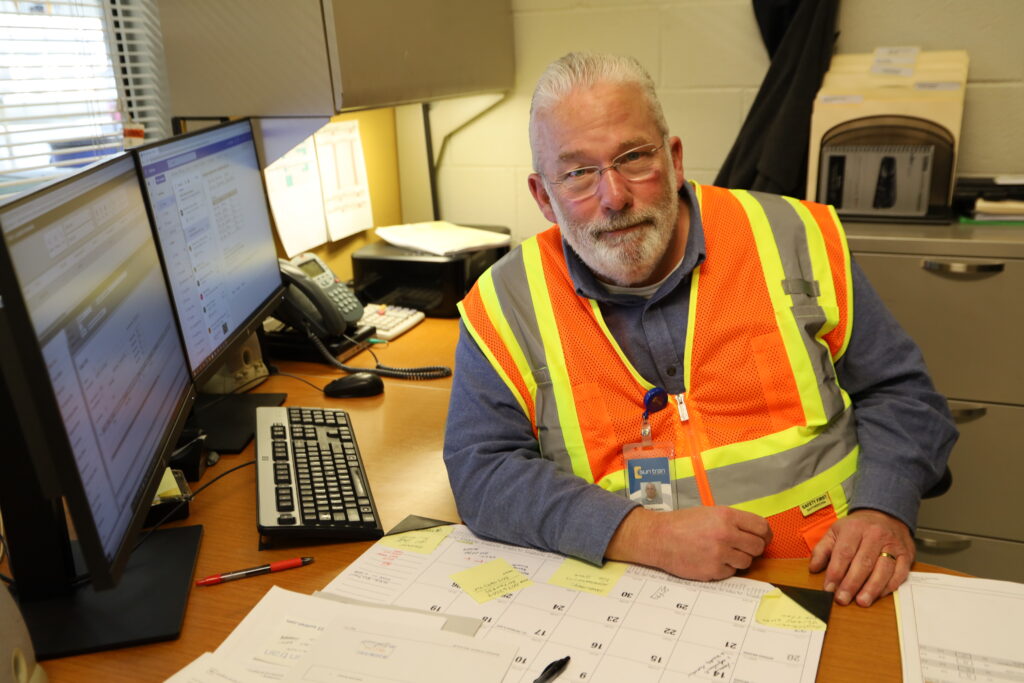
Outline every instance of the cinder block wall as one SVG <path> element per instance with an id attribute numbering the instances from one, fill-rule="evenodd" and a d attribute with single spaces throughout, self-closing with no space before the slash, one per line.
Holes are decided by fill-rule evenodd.
<path id="1" fill-rule="evenodd" d="M 750 0 L 513 0 L 516 41 L 516 88 L 503 103 L 450 138 L 439 173 L 439 194 L 443 218 L 456 222 L 509 225 L 517 242 L 547 226 L 527 191 L 526 178 L 531 169 L 527 130 L 529 99 L 535 81 L 546 64 L 572 49 L 631 53 L 643 63 L 657 83 L 671 131 L 683 139 L 685 174 L 701 182 L 711 182 L 728 152 L 770 63 L 761 41 Z M 960 175 L 1023 174 L 1024 168 L 1024 0 L 840 0 L 838 52 L 870 52 L 877 46 L 916 45 L 926 50 L 966 49 L 971 61 L 959 171 Z"/>

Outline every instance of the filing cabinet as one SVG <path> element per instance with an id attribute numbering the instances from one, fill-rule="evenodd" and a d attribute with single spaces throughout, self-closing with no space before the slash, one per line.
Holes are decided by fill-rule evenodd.
<path id="1" fill-rule="evenodd" d="M 946 226 L 929 225 L 846 223 L 850 250 L 891 312 L 921 348 L 937 389 L 947 397 L 961 435 L 949 461 L 954 483 L 945 495 L 923 501 L 916 536 L 919 560 L 989 578 L 1024 581 L 1024 516 L 1018 503 L 1024 482 L 1024 356 L 1021 341 L 1024 336 L 1024 227 L 970 224 Z"/>

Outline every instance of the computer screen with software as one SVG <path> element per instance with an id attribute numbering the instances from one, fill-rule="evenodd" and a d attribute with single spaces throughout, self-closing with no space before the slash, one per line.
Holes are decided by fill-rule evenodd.
<path id="1" fill-rule="evenodd" d="M 148 551 L 176 556 L 172 574 L 155 573 L 133 548 L 194 399 L 194 391 L 131 155 L 98 165 L 0 207 L 0 408 L 9 424 L 4 443 L 4 473 L 0 477 L 0 508 L 3 512 L 16 590 L 39 656 L 55 656 L 162 637 L 152 632 L 164 599 L 174 593 L 177 604 L 171 606 L 171 631 L 180 626 L 199 537 L 189 532 L 183 546 L 162 544 L 165 539 L 181 537 L 177 529 L 142 546 Z M 93 634 L 87 624 L 112 607 L 124 614 L 122 626 Z M 70 535 L 65 518 L 65 505 L 75 532 Z M 79 551 L 85 566 L 74 560 Z"/>
<path id="2" fill-rule="evenodd" d="M 210 379 L 241 356 L 250 356 L 250 341 L 283 298 L 285 288 L 280 270 L 268 201 L 250 119 L 244 119 L 168 139 L 134 150 L 168 283 L 196 387 L 200 392 L 191 424 L 202 431 L 207 450 L 232 453 L 241 451 L 253 436 L 256 406 L 281 404 L 284 394 L 248 393 L 224 394 L 224 385 L 205 393 Z"/>
<path id="3" fill-rule="evenodd" d="M 219 364 L 232 347 L 246 340 L 281 299 L 283 290 L 270 214 L 250 121 L 245 119 L 182 136 L 167 139 L 136 151 L 150 210 L 194 379 L 199 386 L 219 369 Z"/>

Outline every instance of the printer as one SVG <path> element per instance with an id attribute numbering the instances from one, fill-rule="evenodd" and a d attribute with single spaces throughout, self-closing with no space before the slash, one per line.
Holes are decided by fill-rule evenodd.
<path id="1" fill-rule="evenodd" d="M 385 242 L 373 242 L 352 253 L 352 262 L 355 292 L 361 301 L 408 307 L 420 310 L 430 317 L 452 318 L 458 316 L 457 305 L 484 271 L 509 250 L 507 246 L 497 247 L 442 256 L 401 248 Z"/>

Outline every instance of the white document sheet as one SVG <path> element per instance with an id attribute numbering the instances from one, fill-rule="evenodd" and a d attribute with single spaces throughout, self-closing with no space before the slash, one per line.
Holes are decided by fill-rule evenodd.
<path id="1" fill-rule="evenodd" d="M 358 120 L 330 122 L 314 134 L 314 138 L 319 165 L 324 208 L 330 240 L 338 240 L 373 226 L 373 214 Z"/>
<path id="2" fill-rule="evenodd" d="M 261 600 L 216 650 L 217 655 L 241 664 L 248 673 L 258 676 L 260 680 L 292 680 L 290 672 L 294 664 L 306 654 L 320 637 L 334 624 L 358 626 L 367 623 L 419 628 L 426 632 L 440 630 L 446 621 L 442 617 L 353 605 L 288 591 L 274 586 Z"/>
<path id="3" fill-rule="evenodd" d="M 328 236 L 317 156 L 313 138 L 311 136 L 283 155 L 265 169 L 264 174 L 270 204 L 278 235 L 287 254 L 290 258 L 327 242 Z"/>
<path id="4" fill-rule="evenodd" d="M 649 568 L 620 565 L 599 570 L 558 555 L 479 539 L 463 526 L 457 526 L 439 543 L 395 547 L 395 536 L 382 539 L 336 577 L 323 591 L 349 598 L 448 614 L 477 617 L 484 621 L 476 638 L 517 645 L 518 651 L 509 672 L 500 680 L 506 683 L 531 683 L 547 664 L 568 655 L 572 658 L 560 681 L 651 683 L 690 679 L 704 680 L 812 683 L 815 678 L 825 631 L 820 621 L 817 628 L 801 628 L 811 620 L 767 615 L 765 595 L 776 592 L 771 584 L 739 578 L 710 583 L 683 580 Z M 489 570 L 471 595 L 451 577 L 474 569 Z M 491 586 L 494 597 L 479 602 L 479 593 Z M 508 566 L 523 576 L 518 581 Z"/>
<path id="5" fill-rule="evenodd" d="M 1019 683 L 1024 677 L 1024 584 L 1010 582 L 928 573 L 912 572 L 905 584 L 898 589 L 896 599 L 904 683 L 928 682 L 933 683 L 972 681 L 995 683 Z"/>
<path id="6" fill-rule="evenodd" d="M 258 675 L 246 670 L 245 667 L 225 656 L 207 652 L 165 681 L 165 683 L 258 683 L 265 679 Z"/>

